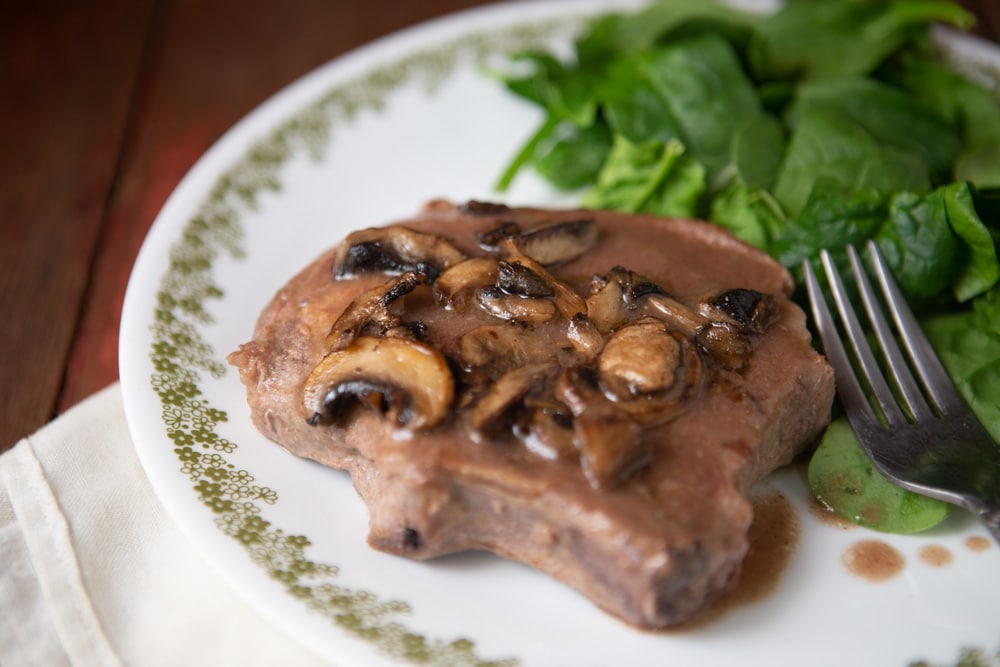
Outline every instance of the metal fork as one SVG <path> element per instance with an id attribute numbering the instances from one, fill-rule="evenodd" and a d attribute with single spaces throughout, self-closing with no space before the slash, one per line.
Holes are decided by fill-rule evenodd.
<path id="1" fill-rule="evenodd" d="M 827 250 L 821 252 L 821 261 L 854 357 L 849 356 L 816 275 L 807 259 L 803 263 L 807 288 L 815 320 L 827 356 L 834 370 L 838 394 L 854 431 L 876 468 L 885 476 L 906 489 L 960 506 L 980 516 L 994 540 L 1000 545 L 1000 448 L 965 403 L 921 330 L 875 243 L 868 241 L 876 281 L 909 360 L 904 358 L 860 257 L 852 245 L 846 249 L 858 290 L 883 358 L 881 366 L 868 341 L 834 261 Z"/>

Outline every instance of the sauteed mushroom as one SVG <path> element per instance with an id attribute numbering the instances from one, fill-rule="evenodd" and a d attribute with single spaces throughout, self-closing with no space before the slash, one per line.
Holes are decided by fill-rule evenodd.
<path id="1" fill-rule="evenodd" d="M 486 250 L 494 252 L 498 250 L 499 246 L 505 239 L 517 236 L 521 232 L 521 228 L 516 222 L 510 221 L 505 221 L 492 228 L 478 234 L 477 237 L 481 247 Z"/>
<path id="2" fill-rule="evenodd" d="M 446 239 L 439 235 L 420 232 L 398 225 L 389 227 L 364 229 L 349 234 L 338 250 L 333 263 L 333 271 L 336 277 L 341 278 L 367 272 L 398 273 L 412 271 L 423 273 L 431 283 L 444 271 L 465 259 L 465 255 Z"/>
<path id="3" fill-rule="evenodd" d="M 510 208 L 506 205 L 502 203 L 491 202 L 475 200 L 469 200 L 458 207 L 460 211 L 466 214 L 474 216 L 488 216 L 505 214 L 511 212 Z"/>
<path id="4" fill-rule="evenodd" d="M 511 236 L 519 251 L 545 266 L 551 266 L 571 261 L 581 256 L 596 244 L 598 237 L 598 226 L 593 217 L 556 222 Z"/>
<path id="5" fill-rule="evenodd" d="M 552 266 L 571 261 L 583 255 L 595 245 L 599 237 L 599 228 L 594 218 L 583 218 L 550 223 L 524 231 L 518 224 L 512 221 L 501 221 L 497 226 L 479 234 L 479 242 L 485 249 L 498 250 L 504 242 L 510 242 L 516 249 L 518 254 L 526 255 L 542 265 Z"/>
<path id="6" fill-rule="evenodd" d="M 647 297 L 645 311 L 656 315 L 699 343 L 727 366 L 738 369 L 743 366 L 756 338 L 763 332 L 776 315 L 776 308 L 772 297 L 750 290 L 729 290 L 700 301 L 697 311 L 664 294 L 654 294 Z"/>
<path id="7" fill-rule="evenodd" d="M 304 405 L 309 415 L 309 423 L 314 425 L 324 423 L 341 424 L 356 407 L 374 410 L 399 426 L 415 430 L 428 429 L 442 422 L 448 413 L 454 395 L 454 383 L 447 361 L 434 347 L 420 342 L 398 338 L 363 336 L 353 340 L 346 348 L 329 353 L 312 372 L 305 383 Z"/>
<path id="8" fill-rule="evenodd" d="M 666 326 L 664 322 L 648 316 L 622 327 L 607 342 L 598 360 L 600 385 L 618 408 L 646 426 L 656 426 L 672 419 L 698 396 L 706 380 L 705 368 L 698 350 L 691 340 Z"/>
<path id="9" fill-rule="evenodd" d="M 577 313 L 570 320 L 567 326 L 566 336 L 575 350 L 581 354 L 585 360 L 592 360 L 600 353 L 605 343 L 603 335 L 594 323 L 583 313 Z"/>
<path id="10" fill-rule="evenodd" d="M 496 325 L 485 325 L 477 327 L 466 333 L 459 339 L 459 356 L 466 369 L 489 367 L 500 374 L 520 366 L 551 360 L 555 358 L 555 352 L 541 340 L 523 327 L 512 323 Z"/>
<path id="11" fill-rule="evenodd" d="M 731 368 L 742 368 L 759 336 L 777 315 L 777 308 L 773 297 L 749 289 L 736 289 L 701 299 L 697 310 L 712 321 L 698 333 L 698 341 Z"/>
<path id="12" fill-rule="evenodd" d="M 478 290 L 493 285 L 497 282 L 498 270 L 497 262 L 494 258 L 476 257 L 465 260 L 454 265 L 442 273 L 434 283 L 433 289 L 438 302 L 447 309 L 463 313 L 474 300 Z"/>
<path id="13" fill-rule="evenodd" d="M 606 334 L 623 324 L 638 307 L 641 299 L 650 295 L 666 295 L 666 291 L 655 282 L 621 266 L 616 266 L 603 276 L 594 276 L 591 282 L 591 294 L 586 301 L 588 315 L 600 331 Z"/>
<path id="14" fill-rule="evenodd" d="M 529 396 L 524 401 L 526 407 L 530 409 L 532 415 L 523 426 L 514 425 L 515 432 L 523 441 L 526 448 L 535 455 L 548 460 L 579 460 L 579 453 L 574 443 L 573 418 L 567 406 L 555 399 L 533 398 Z"/>
<path id="15" fill-rule="evenodd" d="M 508 294 L 526 297 L 551 297 L 555 295 L 555 291 L 552 285 L 543 277 L 522 262 L 516 261 L 512 262 L 500 261 L 497 265 L 497 275 L 496 286 Z"/>
<path id="16" fill-rule="evenodd" d="M 739 288 L 706 297 L 699 302 L 698 309 L 702 315 L 714 321 L 736 327 L 749 334 L 760 335 L 778 314 L 775 298 L 750 289 Z"/>
<path id="17" fill-rule="evenodd" d="M 526 395 L 546 386 L 550 378 L 559 367 L 553 363 L 544 363 L 525 366 L 507 372 L 491 385 L 487 392 L 483 395 L 473 409 L 471 417 L 473 427 L 478 431 L 490 430 L 500 424 L 510 412 L 516 410 L 519 405 L 523 406 L 522 402 Z"/>
<path id="18" fill-rule="evenodd" d="M 363 293 L 353 300 L 332 326 L 326 340 L 331 350 L 342 348 L 359 336 L 385 336 L 394 331 L 399 335 L 405 335 L 412 330 L 401 323 L 404 296 L 410 293 L 419 285 L 425 283 L 425 276 L 420 273 L 408 271 L 381 284 Z"/>
<path id="19" fill-rule="evenodd" d="M 611 487 L 648 461 L 649 449 L 643 443 L 641 426 L 606 397 L 599 387 L 592 371 L 582 365 L 565 370 L 555 385 L 555 396 L 568 407 L 573 416 L 573 442 L 579 452 L 582 470 L 593 487 L 600 489 Z"/>
<path id="20" fill-rule="evenodd" d="M 533 273 L 550 286 L 553 292 L 552 299 L 562 316 L 568 319 L 579 313 L 586 313 L 587 308 L 585 300 L 574 290 L 551 274 L 547 269 L 530 257 L 521 253 L 509 238 L 500 245 L 508 263 L 517 264 Z"/>
<path id="21" fill-rule="evenodd" d="M 540 297 L 524 297 L 508 294 L 497 287 L 488 287 L 478 291 L 479 303 L 486 311 L 499 318 L 519 322 L 543 322 L 553 319 L 557 313 L 556 305 L 551 299 Z"/>

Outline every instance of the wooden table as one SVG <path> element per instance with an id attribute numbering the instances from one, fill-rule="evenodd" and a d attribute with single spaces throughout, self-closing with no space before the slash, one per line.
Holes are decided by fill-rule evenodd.
<path id="1" fill-rule="evenodd" d="M 231 124 L 288 83 L 321 64 L 375 38 L 428 18 L 482 4 L 485 0 L 366 0 L 362 2 L 319 0 L 97 0 L 93 2 L 34 0 L 6 5 L 0 25 L 0 331 L 0 452 L 95 391 L 117 380 L 117 337 L 125 286 L 141 242 L 164 201 L 193 163 Z M 993 0 L 962 0 L 962 4 L 981 18 L 975 32 L 995 42 L 1000 34 L 1000 4 Z"/>

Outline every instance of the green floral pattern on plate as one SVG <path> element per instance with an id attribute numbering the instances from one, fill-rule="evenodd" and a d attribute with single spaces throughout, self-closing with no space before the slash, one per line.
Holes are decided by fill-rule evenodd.
<path id="1" fill-rule="evenodd" d="M 213 517 L 217 528 L 243 546 L 251 560 L 284 586 L 288 593 L 351 635 L 369 643 L 388 656 L 414 664 L 437 665 L 514 666 L 516 658 L 488 661 L 478 656 L 474 642 L 464 638 L 450 640 L 432 639 L 410 630 L 400 619 L 411 610 L 406 602 L 380 599 L 372 593 L 337 584 L 338 566 L 314 561 L 309 554 L 310 541 L 306 536 L 289 534 L 264 518 L 263 508 L 278 503 L 278 492 L 257 483 L 252 472 L 238 468 L 228 458 L 238 446 L 218 433 L 219 424 L 227 421 L 228 414 L 210 404 L 199 385 L 205 376 L 222 378 L 227 368 L 202 336 L 201 328 L 212 323 L 211 303 L 225 296 L 211 276 L 214 263 L 223 252 L 237 259 L 244 259 L 242 214 L 254 208 L 261 192 L 281 190 L 281 167 L 300 151 L 321 160 L 336 128 L 348 125 L 360 111 L 383 109 L 389 94 L 407 82 L 421 82 L 431 91 L 458 65 L 532 45 L 576 27 L 579 22 L 564 19 L 466 35 L 375 68 L 360 78 L 336 86 L 250 147 L 243 159 L 222 174 L 170 250 L 170 263 L 157 292 L 150 356 L 154 370 L 149 382 L 160 399 L 162 422 L 183 475 L 190 479 L 192 491 Z"/>

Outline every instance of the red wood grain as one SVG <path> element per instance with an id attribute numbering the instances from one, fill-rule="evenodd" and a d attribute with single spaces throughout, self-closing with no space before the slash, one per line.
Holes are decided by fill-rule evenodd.
<path id="1" fill-rule="evenodd" d="M 5 5 L 0 27 L 0 179 L 0 310 L 5 315 L 0 331 L 0 451 L 51 418 L 63 378 L 67 351 L 72 343 L 90 274 L 92 254 L 104 222 L 105 206 L 113 186 L 125 124 L 150 18 L 150 2 L 123 0 L 87 3 L 37 1 Z"/>

